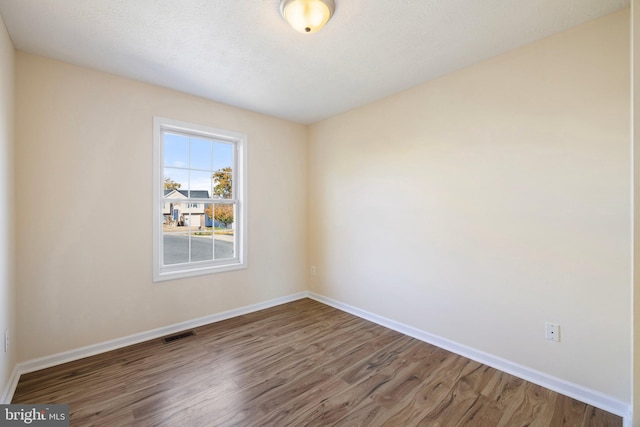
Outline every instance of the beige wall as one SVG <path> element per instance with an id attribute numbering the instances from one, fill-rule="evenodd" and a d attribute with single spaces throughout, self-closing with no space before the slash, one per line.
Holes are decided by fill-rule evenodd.
<path id="1" fill-rule="evenodd" d="M 633 101 L 633 144 L 634 218 L 634 262 L 633 293 L 634 297 L 633 306 L 633 335 L 632 339 L 633 345 L 633 388 L 632 392 L 633 398 L 632 402 L 635 425 L 640 425 L 640 0 L 632 0 L 631 4 L 632 16 L 633 64 L 632 69 L 633 91 L 632 95 Z"/>
<path id="2" fill-rule="evenodd" d="M 545 373 L 604 393 L 625 402 L 630 402 L 630 283 L 629 12 L 625 10 L 388 98 L 311 126 L 309 156 L 310 264 L 317 266 L 317 275 L 311 281 L 309 290 Z M 561 344 L 544 340 L 544 321 L 561 323 Z"/>
<path id="3" fill-rule="evenodd" d="M 16 187 L 17 235 L 18 333 L 22 338 L 18 358 L 23 361 L 297 293 L 306 289 L 306 127 L 218 104 L 203 99 L 23 53 L 18 53 L 16 96 Z M 152 128 L 154 115 L 240 132 L 248 135 L 249 177 L 249 269 L 174 281 L 152 283 Z M 120 221 L 122 212 L 108 209 L 115 205 L 123 207 L 128 221 Z"/>
<path id="4" fill-rule="evenodd" d="M 13 237 L 11 220 L 14 216 L 13 189 L 13 158 L 14 87 L 14 63 L 15 51 L 3 21 L 0 16 L 0 206 L 2 210 L 2 219 L 0 223 L 0 404 L 16 361 L 15 331 L 15 288 L 13 260 Z M 4 352 L 4 332 L 7 328 L 10 332 L 11 341 L 8 354 Z"/>
<path id="5" fill-rule="evenodd" d="M 14 66 L 15 50 L 1 16 L 0 18 L 0 207 L 3 211 L 2 215 L 4 219 L 0 225 L 0 404 L 7 386 L 12 371 L 16 361 L 15 329 L 15 289 L 13 247 L 14 236 L 12 231 L 14 226 L 9 219 L 14 216 L 13 189 L 13 151 L 14 139 L 13 130 L 14 108 Z M 9 329 L 11 340 L 8 353 L 4 353 L 4 332 Z"/>

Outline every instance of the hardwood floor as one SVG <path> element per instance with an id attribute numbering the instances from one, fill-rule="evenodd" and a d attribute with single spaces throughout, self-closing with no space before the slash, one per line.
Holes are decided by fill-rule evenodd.
<path id="1" fill-rule="evenodd" d="M 158 339 L 21 376 L 13 403 L 65 403 L 70 405 L 72 426 L 401 426 L 622 426 L 621 418 L 470 360 L 308 299 L 291 303 L 198 328 L 194 336 L 164 344 Z"/>

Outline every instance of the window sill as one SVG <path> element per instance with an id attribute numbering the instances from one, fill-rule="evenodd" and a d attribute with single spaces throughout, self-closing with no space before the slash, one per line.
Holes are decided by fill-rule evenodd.
<path id="1" fill-rule="evenodd" d="M 201 276 L 238 270 L 247 268 L 246 263 L 237 262 L 237 263 L 212 266 L 208 266 L 200 268 L 194 268 L 193 266 L 183 269 L 173 269 L 162 271 L 158 273 L 154 273 L 153 282 L 159 282 Z"/>

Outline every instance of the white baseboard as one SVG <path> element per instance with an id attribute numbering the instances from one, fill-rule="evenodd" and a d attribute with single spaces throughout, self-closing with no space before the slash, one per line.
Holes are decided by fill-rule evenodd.
<path id="1" fill-rule="evenodd" d="M 3 397 L 3 401 L 11 401 L 20 375 L 69 362 L 113 350 L 136 344 L 186 330 L 217 322 L 242 315 L 273 307 L 307 297 L 307 292 L 301 292 L 295 294 L 207 316 L 127 336 L 96 344 L 23 362 L 17 364 L 10 383 Z"/>
<path id="2" fill-rule="evenodd" d="M 602 393 L 552 376 L 498 357 L 401 323 L 312 292 L 308 292 L 308 297 L 317 301 L 417 339 L 444 349 L 528 381 L 593 406 L 622 417 L 625 425 L 631 427 L 631 410 L 630 405 Z"/>
<path id="3" fill-rule="evenodd" d="M 20 375 L 18 370 L 18 366 L 15 366 L 9 379 L 4 389 L 0 395 L 0 404 L 10 404 L 15 391 L 17 386 Z"/>

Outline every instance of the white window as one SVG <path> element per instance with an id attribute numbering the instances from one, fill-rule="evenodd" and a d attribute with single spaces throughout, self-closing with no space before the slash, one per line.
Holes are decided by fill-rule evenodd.
<path id="1" fill-rule="evenodd" d="M 164 118 L 154 117 L 154 221 L 154 244 L 153 279 L 159 281 L 232 270 L 246 267 L 247 218 L 246 205 L 246 162 L 247 140 L 245 135 Z"/>

